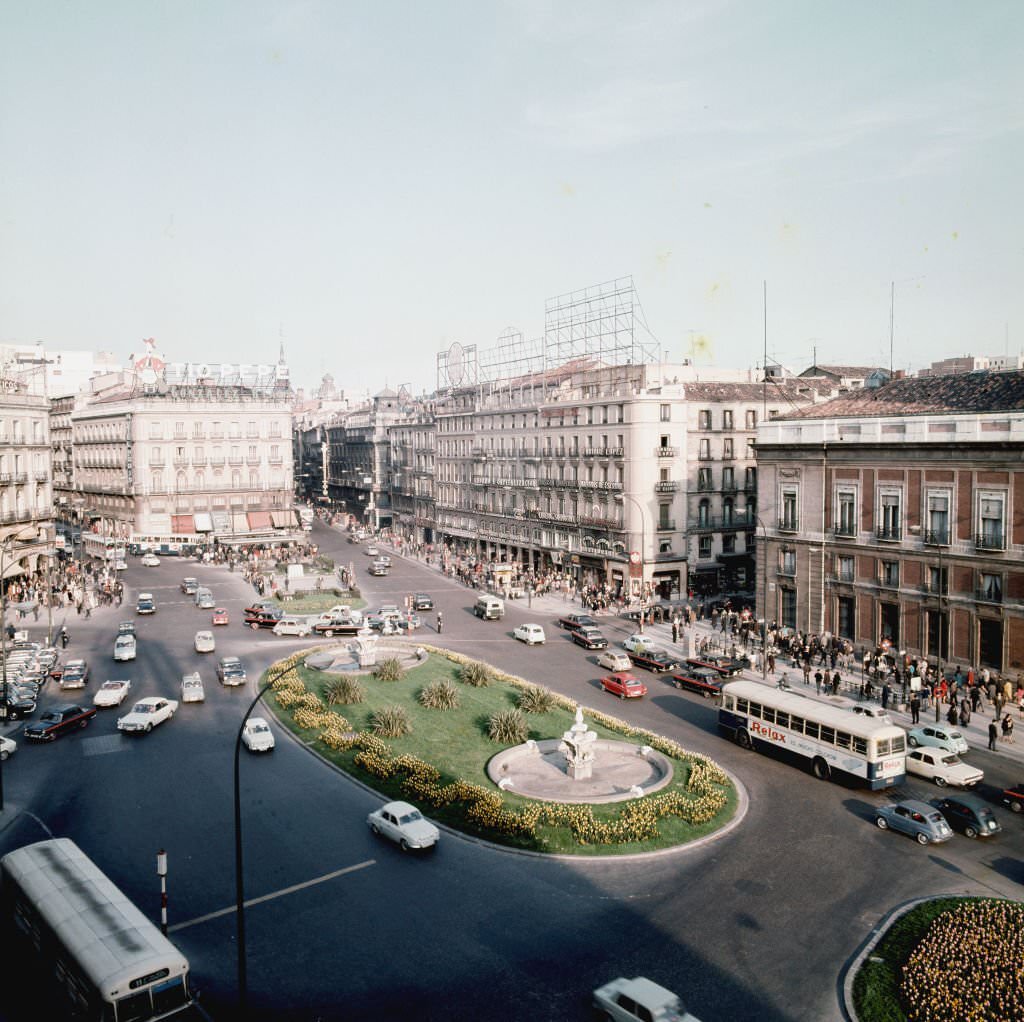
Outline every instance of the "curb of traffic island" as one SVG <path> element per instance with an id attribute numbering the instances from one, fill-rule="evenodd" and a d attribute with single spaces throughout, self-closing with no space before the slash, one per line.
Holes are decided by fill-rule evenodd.
<path id="1" fill-rule="evenodd" d="M 497 852 L 552 861 L 594 864 L 610 864 L 659 858 L 691 852 L 702 848 L 727 836 L 743 822 L 749 810 L 750 800 L 746 788 L 738 778 L 715 761 L 715 765 L 729 778 L 736 792 L 736 808 L 731 819 L 721 827 L 710 833 L 683 844 L 647 852 L 594 856 L 542 852 L 511 847 L 469 834 L 432 819 L 437 827 L 453 838 Z M 278 719 L 278 708 L 265 697 L 261 700 L 285 733 L 295 744 L 309 753 L 323 765 L 366 793 L 382 800 L 386 797 L 366 782 L 342 769 L 320 754 L 311 742 L 304 741 Z M 427 651 L 441 655 L 456 662 L 472 659 L 456 654 L 451 658 L 450 651 L 424 644 L 417 644 Z M 501 678 L 523 686 L 535 684 L 497 671 Z M 574 701 L 565 696 L 558 697 L 576 705 Z M 632 727 L 625 722 L 620 722 L 625 727 Z"/>

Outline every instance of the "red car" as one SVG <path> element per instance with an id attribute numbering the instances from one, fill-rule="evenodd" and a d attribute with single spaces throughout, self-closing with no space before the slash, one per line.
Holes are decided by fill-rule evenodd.
<path id="1" fill-rule="evenodd" d="M 214 626 L 221 625 L 229 625 L 229 614 L 227 608 L 217 607 L 212 614 L 212 623 Z"/>
<path id="2" fill-rule="evenodd" d="M 35 722 L 27 726 L 23 732 L 26 739 L 38 741 L 52 741 L 60 735 L 67 732 L 84 728 L 97 712 L 96 707 L 84 707 L 77 705 L 67 705 L 48 710 Z"/>
<path id="3" fill-rule="evenodd" d="M 1024 782 L 1002 791 L 1002 800 L 1013 812 L 1018 813 L 1024 812 Z"/>
<path id="4" fill-rule="evenodd" d="M 632 675 L 624 672 L 616 672 L 602 678 L 600 683 L 603 690 L 620 698 L 638 698 L 647 694 L 647 688 L 642 682 Z"/>

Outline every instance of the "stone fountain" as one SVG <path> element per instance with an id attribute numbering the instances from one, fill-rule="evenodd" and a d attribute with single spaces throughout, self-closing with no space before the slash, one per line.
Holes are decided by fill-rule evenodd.
<path id="1" fill-rule="evenodd" d="M 591 778 L 594 764 L 596 733 L 590 731 L 583 720 L 582 708 L 578 707 L 576 711 L 575 722 L 571 728 L 563 734 L 559 750 L 564 754 L 567 765 L 566 774 L 574 780 L 583 780 Z"/>

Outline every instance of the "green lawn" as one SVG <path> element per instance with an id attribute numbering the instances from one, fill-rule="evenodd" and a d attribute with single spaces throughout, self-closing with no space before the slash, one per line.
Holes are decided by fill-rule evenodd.
<path id="1" fill-rule="evenodd" d="M 435 766 L 441 772 L 441 786 L 461 779 L 498 792 L 485 773 L 486 762 L 505 747 L 487 737 L 487 722 L 491 713 L 518 705 L 518 690 L 509 684 L 492 682 L 488 687 L 478 688 L 459 682 L 457 666 L 441 656 L 431 655 L 426 662 L 410 671 L 399 682 L 385 682 L 364 674 L 358 677 L 367 695 L 364 703 L 331 707 L 349 721 L 354 731 L 369 730 L 373 711 L 395 703 L 405 708 L 413 729 L 407 736 L 385 740 L 393 755 L 408 754 Z M 736 795 L 731 783 L 723 789 L 727 803 L 711 822 L 695 826 L 672 814 L 658 820 L 659 837 L 642 843 L 579 845 L 567 827 L 541 824 L 535 838 L 504 836 L 471 824 L 461 803 L 427 810 L 435 818 L 452 826 L 504 843 L 541 850 L 590 854 L 623 854 L 682 844 L 719 828 L 735 813 Z M 272 696 L 267 701 L 286 725 L 316 747 L 319 753 L 390 797 L 404 797 L 400 779 L 383 779 L 365 774 L 354 762 L 357 749 L 335 751 L 317 740 L 318 729 L 304 730 L 296 725 L 290 712 L 280 710 Z M 574 711 L 558 706 L 546 714 L 526 714 L 531 739 L 557 738 L 573 724 Z M 460 701 L 458 708 L 446 712 L 421 707 L 416 696 L 428 683 L 443 679 L 456 679 Z M 658 795 L 674 791 L 686 794 L 691 767 L 685 760 L 673 759 L 674 779 Z M 300 667 L 296 669 L 310 691 L 320 694 L 334 676 Z M 627 803 L 591 806 L 595 819 L 609 821 L 617 820 Z M 644 743 L 642 738 L 627 739 L 623 734 L 588 717 L 588 725 L 600 737 Z M 528 805 L 532 801 L 505 791 L 501 798 L 510 811 Z"/>
<path id="2" fill-rule="evenodd" d="M 302 590 L 291 593 L 292 599 L 288 600 L 279 599 L 284 591 L 279 588 L 277 596 L 279 604 L 291 614 L 304 615 L 324 612 L 336 605 L 343 604 L 355 609 L 363 609 L 366 605 L 366 601 L 360 597 L 345 595 L 338 596 L 332 588 L 319 591 L 313 590 Z"/>

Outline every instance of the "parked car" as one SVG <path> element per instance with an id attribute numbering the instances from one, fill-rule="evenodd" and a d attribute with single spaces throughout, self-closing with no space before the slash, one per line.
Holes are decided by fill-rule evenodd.
<path id="1" fill-rule="evenodd" d="M 735 658 L 722 654 L 709 654 L 686 659 L 686 664 L 692 667 L 710 669 L 726 677 L 738 676 L 742 671 L 750 666 L 750 662 L 747 657 Z"/>
<path id="2" fill-rule="evenodd" d="M 641 681 L 631 674 L 618 672 L 603 677 L 600 682 L 602 690 L 623 699 L 641 697 L 647 694 L 647 688 Z"/>
<path id="3" fill-rule="evenodd" d="M 431 610 L 434 606 L 434 602 L 432 598 L 429 594 L 421 593 L 417 593 L 413 595 L 412 605 L 412 609 L 416 611 L 427 610 Z"/>
<path id="4" fill-rule="evenodd" d="M 663 673 L 676 670 L 679 666 L 678 662 L 672 658 L 663 650 L 653 648 L 633 651 L 629 655 L 634 665 L 656 673 Z"/>
<path id="5" fill-rule="evenodd" d="M 137 614 L 144 615 L 154 614 L 156 609 L 155 601 L 152 593 L 146 592 L 142 592 L 138 595 L 136 607 Z"/>
<path id="6" fill-rule="evenodd" d="M 37 707 L 36 699 L 17 695 L 9 685 L 6 700 L 0 694 L 0 719 L 11 720 L 25 719 L 33 714 Z"/>
<path id="7" fill-rule="evenodd" d="M 60 688 L 67 689 L 82 688 L 87 685 L 89 678 L 89 667 L 84 659 L 74 659 L 67 662 L 64 666 L 60 681 Z"/>
<path id="8" fill-rule="evenodd" d="M 1002 800 L 1010 809 L 1013 813 L 1020 813 L 1024 812 L 1024 782 L 1007 789 L 1002 792 Z"/>
<path id="9" fill-rule="evenodd" d="M 531 623 L 525 623 L 516 627 L 513 631 L 513 637 L 518 640 L 530 645 L 537 644 L 542 644 L 547 640 L 543 629 L 539 624 Z"/>
<path id="10" fill-rule="evenodd" d="M 667 989 L 643 977 L 628 979 L 620 977 L 593 991 L 593 1007 L 611 1022 L 700 1022 L 685 1009 L 677 996 Z"/>
<path id="11" fill-rule="evenodd" d="M 937 748 L 916 748 L 909 751 L 906 762 L 907 772 L 933 780 L 939 786 L 952 785 L 958 787 L 972 787 L 981 782 L 984 775 L 982 770 L 969 766 L 956 755 Z"/>
<path id="12" fill-rule="evenodd" d="M 224 686 L 237 686 L 244 685 L 247 679 L 245 670 L 238 657 L 231 656 L 221 658 L 216 669 L 217 677 Z"/>
<path id="13" fill-rule="evenodd" d="M 202 630 L 195 633 L 194 642 L 194 647 L 197 653 L 211 653 L 215 651 L 215 639 L 213 633 L 207 630 Z"/>
<path id="14" fill-rule="evenodd" d="M 672 682 L 676 688 L 689 690 L 697 692 L 705 698 L 720 696 L 722 689 L 722 675 L 718 672 L 704 667 L 687 667 L 672 674 Z"/>
<path id="15" fill-rule="evenodd" d="M 161 697 L 147 697 L 138 701 L 128 714 L 118 719 L 117 724 L 118 730 L 128 733 L 148 733 L 156 726 L 163 722 L 172 718 L 178 707 L 178 701 Z"/>
<path id="16" fill-rule="evenodd" d="M 879 806 L 875 811 L 875 822 L 877 827 L 882 830 L 892 829 L 913 837 L 921 844 L 940 843 L 951 839 L 953 832 L 943 816 L 937 809 L 920 800 L 910 799 L 899 803 Z"/>
<path id="17" fill-rule="evenodd" d="M 608 645 L 608 641 L 600 630 L 595 627 L 584 626 L 570 631 L 570 637 L 573 642 L 587 649 L 605 649 Z"/>
<path id="18" fill-rule="evenodd" d="M 212 626 L 223 626 L 229 624 L 229 613 L 227 608 L 219 607 L 220 608 L 215 608 L 212 614 Z"/>
<path id="19" fill-rule="evenodd" d="M 6 761 L 17 749 L 17 744 L 15 740 L 4 736 L 0 736 L 0 761 Z"/>
<path id="20" fill-rule="evenodd" d="M 273 628 L 283 616 L 283 611 L 275 607 L 269 608 L 258 609 L 251 612 L 247 609 L 244 617 L 245 624 L 255 630 L 261 628 Z"/>
<path id="21" fill-rule="evenodd" d="M 26 739 L 37 741 L 53 741 L 62 734 L 85 727 L 98 711 L 93 707 L 85 707 L 78 705 L 65 705 L 45 711 L 36 722 L 26 726 L 23 733 Z"/>
<path id="22" fill-rule="evenodd" d="M 137 644 L 135 634 L 119 634 L 115 641 L 113 653 L 113 659 L 116 661 L 131 661 L 136 659 L 137 649 Z"/>
<path id="23" fill-rule="evenodd" d="M 94 705 L 103 708 L 121 705 L 131 687 L 131 681 L 127 679 L 109 679 L 104 681 L 94 696 Z"/>
<path id="24" fill-rule="evenodd" d="M 273 629 L 274 635 L 290 635 L 302 637 L 310 635 L 311 627 L 309 623 L 305 618 L 287 615 L 281 617 L 276 623 Z"/>
<path id="25" fill-rule="evenodd" d="M 181 703 L 201 702 L 205 701 L 205 692 L 201 677 L 198 672 L 193 672 L 182 677 L 181 686 Z"/>
<path id="26" fill-rule="evenodd" d="M 968 793 L 948 795 L 932 801 L 932 805 L 940 811 L 952 828 L 965 834 L 968 838 L 989 837 L 1001 831 L 1001 826 L 996 819 L 993 810 L 976 796 Z"/>
<path id="27" fill-rule="evenodd" d="M 368 815 L 367 823 L 374 835 L 382 835 L 399 844 L 403 850 L 422 849 L 435 846 L 439 839 L 440 833 L 437 827 L 423 816 L 413 805 L 402 801 L 394 801 L 386 804 Z"/>
<path id="28" fill-rule="evenodd" d="M 156 554 L 148 553 L 143 555 L 140 562 L 142 566 L 151 567 L 160 566 L 161 562 L 159 557 Z"/>
<path id="29" fill-rule="evenodd" d="M 242 734 L 242 742 L 250 752 L 268 752 L 273 750 L 275 745 L 274 735 L 267 721 L 261 717 L 251 717 L 245 723 Z"/>
<path id="30" fill-rule="evenodd" d="M 581 614 L 571 613 L 558 618 L 558 625 L 563 628 L 571 630 L 588 627 L 592 627 L 596 628 L 598 623 L 593 617 L 588 614 Z"/>
<path id="31" fill-rule="evenodd" d="M 970 749 L 963 734 L 954 728 L 936 724 L 922 726 L 911 729 L 908 733 L 908 744 L 913 748 L 920 746 L 930 746 L 940 748 L 953 753 L 965 753 Z"/>
<path id="32" fill-rule="evenodd" d="M 614 672 L 623 671 L 628 671 L 632 669 L 632 662 L 627 654 L 612 650 L 606 650 L 597 657 L 597 664 L 602 667 Z"/>
<path id="33" fill-rule="evenodd" d="M 181 584 L 181 591 L 185 594 L 194 596 L 199 586 L 198 579 L 191 577 L 186 577 Z"/>

